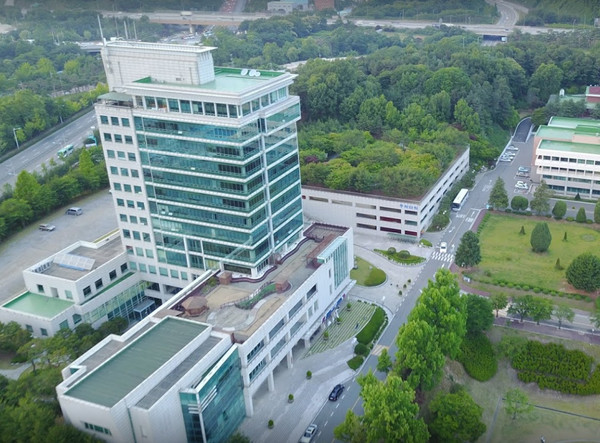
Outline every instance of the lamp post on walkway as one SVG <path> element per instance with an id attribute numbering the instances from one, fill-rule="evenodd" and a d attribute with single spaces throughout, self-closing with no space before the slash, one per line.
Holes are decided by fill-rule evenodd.
<path id="1" fill-rule="evenodd" d="M 17 150 L 21 149 L 20 148 L 19 142 L 18 139 L 16 132 L 16 131 L 22 129 L 19 127 L 15 128 L 13 128 L 13 133 L 16 144 Z"/>

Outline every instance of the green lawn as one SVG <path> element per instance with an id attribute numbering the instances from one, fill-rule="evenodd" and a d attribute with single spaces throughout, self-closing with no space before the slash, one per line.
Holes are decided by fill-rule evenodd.
<path id="1" fill-rule="evenodd" d="M 544 219 L 548 224 L 552 237 L 552 242 L 547 252 L 539 254 L 532 252 L 530 242 L 530 235 L 538 220 L 527 217 L 492 214 L 487 221 L 480 234 L 480 239 L 482 260 L 475 275 L 478 279 L 486 280 L 501 279 L 515 283 L 524 284 L 566 292 L 573 292 L 573 288 L 565 280 L 565 270 L 556 270 L 555 265 L 558 258 L 565 269 L 575 257 L 584 252 L 597 253 L 600 233 L 589 225 L 550 219 Z M 526 235 L 519 235 L 522 225 L 525 229 Z M 567 231 L 567 241 L 562 240 Z"/>
<path id="2" fill-rule="evenodd" d="M 479 382 L 469 377 L 465 372 L 461 364 L 455 361 L 449 361 L 446 367 L 446 375 L 441 385 L 435 391 L 442 389 L 448 390 L 452 381 L 464 385 L 475 401 L 484 409 L 482 419 L 487 427 L 487 432 L 478 439 L 478 443 L 525 442 L 539 442 L 542 435 L 549 441 L 598 441 L 598 429 L 600 429 L 600 421 L 577 417 L 566 413 L 577 414 L 600 420 L 600 396 L 578 396 L 559 393 L 549 390 L 540 390 L 534 383 L 524 384 L 517 379 L 516 373 L 505 358 L 499 361 L 497 374 L 489 381 Z M 502 398 L 508 390 L 517 387 L 528 395 L 531 404 L 548 408 L 552 408 L 562 412 L 557 412 L 536 408 L 531 415 L 513 420 L 506 414 Z M 523 335 L 528 338 L 545 342 L 549 341 L 550 337 L 503 327 L 493 327 L 489 335 L 493 342 L 499 341 L 502 335 Z M 596 362 L 600 361 L 600 347 L 581 342 L 552 338 L 552 342 L 560 343 L 569 349 L 579 349 L 594 357 Z M 436 392 L 430 392 L 427 397 L 432 398 Z"/>
<path id="3" fill-rule="evenodd" d="M 355 261 L 356 269 L 352 269 L 350 273 L 350 278 L 356 281 L 358 285 L 365 286 L 376 286 L 384 282 L 387 278 L 384 272 L 378 268 L 375 267 L 365 260 L 355 255 Z"/>

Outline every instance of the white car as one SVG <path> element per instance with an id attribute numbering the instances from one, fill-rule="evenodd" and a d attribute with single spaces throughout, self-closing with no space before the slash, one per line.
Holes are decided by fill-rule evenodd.
<path id="1" fill-rule="evenodd" d="M 506 150 L 511 151 L 519 151 L 519 148 L 516 147 L 512 145 L 509 145 L 506 149 Z"/>
<path id="2" fill-rule="evenodd" d="M 500 156 L 499 161 L 504 162 L 508 162 L 512 161 L 513 158 L 512 158 L 508 156 Z"/>
<path id="3" fill-rule="evenodd" d="M 299 443 L 311 443 L 315 437 L 317 432 L 318 426 L 314 423 L 309 425 L 305 431 L 305 432 L 301 438 L 300 437 Z"/>
<path id="4" fill-rule="evenodd" d="M 447 244 L 446 242 L 442 242 L 439 249 L 440 253 L 447 253 Z"/>
<path id="5" fill-rule="evenodd" d="M 523 189 L 525 190 L 529 189 L 529 185 L 527 183 L 520 181 L 515 184 L 515 188 L 519 189 Z"/>
<path id="6" fill-rule="evenodd" d="M 530 168 L 529 167 L 519 166 L 518 171 L 519 172 L 528 173 L 530 172 Z"/>

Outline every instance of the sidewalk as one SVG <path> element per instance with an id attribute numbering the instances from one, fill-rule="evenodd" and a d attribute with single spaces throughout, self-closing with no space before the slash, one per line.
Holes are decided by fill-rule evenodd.
<path id="1" fill-rule="evenodd" d="M 244 419 L 239 431 L 255 442 L 271 442 L 276 443 L 297 441 L 324 405 L 333 386 L 343 382 L 348 390 L 348 383 L 357 373 L 348 367 L 347 361 L 354 356 L 355 336 L 370 318 L 373 303 L 384 308 L 389 319 L 401 308 L 404 298 L 422 270 L 424 263 L 416 266 L 405 266 L 391 261 L 373 251 L 375 249 L 387 249 L 393 246 L 398 250 L 405 249 L 428 260 L 435 249 L 387 238 L 355 234 L 354 238 L 355 248 L 354 255 L 362 258 L 385 272 L 388 280 L 376 287 L 363 287 L 356 285 L 349 291 L 348 298 L 352 305 L 351 311 L 340 309 L 341 325 L 332 324 L 328 327 L 329 339 L 324 342 L 322 334 L 311 343 L 311 348 L 306 351 L 301 343 L 293 349 L 294 358 L 293 368 L 288 369 L 285 360 L 274 370 L 275 391 L 269 392 L 265 382 L 254 397 L 254 416 Z M 267 425 L 269 420 L 274 420 L 274 428 L 269 430 Z M 295 396 L 292 404 L 288 402 L 288 394 Z M 307 380 L 306 371 L 312 371 L 312 378 Z M 427 237 L 435 244 L 438 240 Z M 369 304 L 359 303 L 363 300 Z M 400 289 L 404 295 L 399 295 Z"/>

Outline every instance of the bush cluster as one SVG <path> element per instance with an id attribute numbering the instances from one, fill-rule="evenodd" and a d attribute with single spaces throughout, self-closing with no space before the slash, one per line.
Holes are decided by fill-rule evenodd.
<path id="1" fill-rule="evenodd" d="M 474 379 L 482 382 L 491 379 L 496 373 L 498 368 L 496 355 L 489 339 L 486 335 L 481 333 L 467 335 L 463 340 L 458 358 L 458 360 L 463 366 L 466 372 Z"/>
<path id="2" fill-rule="evenodd" d="M 408 250 L 395 251 L 391 252 L 393 248 L 389 248 L 387 251 L 376 249 L 374 251 L 383 255 L 387 258 L 396 262 L 404 264 L 418 264 L 424 262 L 425 258 L 418 256 L 411 255 Z"/>
<path id="3" fill-rule="evenodd" d="M 348 365 L 351 369 L 356 370 L 361 366 L 364 360 L 364 357 L 360 355 L 356 355 L 347 362 Z"/>
<path id="4" fill-rule="evenodd" d="M 361 355 L 366 357 L 369 353 L 370 351 L 368 346 L 362 343 L 357 343 L 357 344 L 354 349 L 354 353 L 358 355 Z"/>
<path id="5" fill-rule="evenodd" d="M 592 374 L 592 366 L 594 359 L 581 351 L 577 350 L 566 350 L 563 345 L 552 343 L 543 344 L 536 341 L 530 341 L 515 356 L 512 361 L 512 365 L 518 372 L 518 378 L 525 383 L 536 382 L 541 389 L 550 389 L 569 394 L 590 395 L 600 393 L 600 370 L 596 369 Z"/>
<path id="6" fill-rule="evenodd" d="M 375 338 L 377 334 L 384 325 L 386 320 L 386 316 L 384 311 L 381 307 L 377 307 L 374 313 L 369 321 L 361 331 L 356 336 L 358 343 L 368 346 Z"/>
<path id="7" fill-rule="evenodd" d="M 477 228 L 477 234 L 480 234 L 483 229 L 491 216 L 491 215 L 489 212 L 485 214 Z"/>

